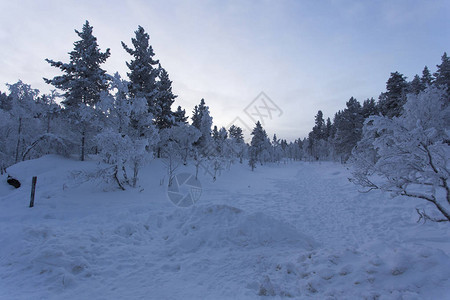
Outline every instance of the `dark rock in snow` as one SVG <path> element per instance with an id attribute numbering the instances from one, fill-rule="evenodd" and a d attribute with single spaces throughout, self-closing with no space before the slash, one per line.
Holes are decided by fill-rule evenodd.
<path id="1" fill-rule="evenodd" d="M 22 184 L 18 180 L 14 178 L 9 175 L 8 174 L 7 183 L 9 184 L 15 187 L 15 188 L 19 188 L 21 185 Z"/>

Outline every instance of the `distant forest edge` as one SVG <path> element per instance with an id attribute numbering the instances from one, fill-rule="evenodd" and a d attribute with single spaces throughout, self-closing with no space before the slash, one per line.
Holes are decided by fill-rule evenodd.
<path id="1" fill-rule="evenodd" d="M 286 162 L 292 160 L 332 160 L 350 164 L 355 169 L 352 181 L 368 190 L 380 189 L 425 200 L 436 208 L 439 214 L 435 217 L 421 210 L 423 219 L 450 221 L 448 171 L 450 122 L 449 102 L 450 88 L 450 60 L 445 52 L 434 74 L 425 66 L 420 77 L 416 74 L 410 82 L 402 73 L 392 72 L 386 83 L 386 89 L 377 99 L 371 98 L 360 102 L 351 96 L 344 109 L 337 112 L 332 119 L 324 117 L 320 109 L 315 117 L 315 124 L 308 136 L 291 141 L 278 138 L 276 134 L 270 139 L 259 121 L 255 125 L 250 143 L 245 143 L 242 129 L 234 125 L 229 128 L 213 126 L 213 119 L 204 99 L 193 109 L 190 123 L 183 107 L 171 108 L 177 96 L 172 91 L 172 81 L 160 61 L 155 59 L 149 35 L 140 25 L 129 45 L 122 41 L 123 48 L 130 56 L 126 80 L 117 73 L 110 75 L 100 67 L 111 55 L 109 48 L 101 52 L 92 28 L 87 20 L 80 31 L 74 30 L 80 39 L 75 42 L 67 63 L 46 59 L 49 64 L 61 71 L 61 75 L 43 79 L 56 88 L 49 94 L 43 94 L 22 81 L 7 85 L 8 92 L 0 92 L 0 167 L 2 174 L 11 164 L 53 153 L 70 156 L 77 155 L 83 161 L 88 155 L 97 154 L 104 163 L 101 174 L 122 189 L 137 187 L 140 167 L 155 157 L 163 158 L 168 162 L 169 186 L 177 164 L 194 164 L 198 173 L 200 167 L 207 165 L 214 180 L 221 170 L 235 162 L 246 162 L 253 171 L 259 164 Z M 411 191 L 418 186 L 423 187 L 420 193 Z M 374 180 L 375 175 L 383 179 Z"/>

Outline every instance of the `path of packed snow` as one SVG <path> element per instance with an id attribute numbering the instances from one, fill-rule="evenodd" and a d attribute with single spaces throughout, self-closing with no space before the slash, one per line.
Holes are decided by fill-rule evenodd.
<path id="1" fill-rule="evenodd" d="M 48 156 L 11 167 L 9 171 L 25 182 L 18 191 L 6 185 L 4 176 L 0 188 L 0 299 L 199 299 L 258 298 L 262 296 L 331 299 L 375 298 L 388 299 L 450 299 L 450 233 L 448 224 L 416 224 L 417 217 L 414 208 L 420 201 L 396 198 L 377 192 L 362 195 L 347 179 L 349 172 L 340 164 L 300 162 L 261 167 L 252 172 L 244 165 L 235 165 L 215 182 L 202 173 L 203 195 L 195 207 L 177 208 L 167 199 L 164 188 L 160 183 L 164 172 L 162 163 L 156 160 L 142 172 L 141 188 L 130 191 L 103 191 L 104 185 L 94 180 L 83 182 L 68 175 L 75 170 L 95 170 L 96 162 L 83 163 L 54 156 Z M 36 207 L 27 208 L 32 175 L 38 175 Z M 194 171 L 188 168 L 179 171 Z"/>

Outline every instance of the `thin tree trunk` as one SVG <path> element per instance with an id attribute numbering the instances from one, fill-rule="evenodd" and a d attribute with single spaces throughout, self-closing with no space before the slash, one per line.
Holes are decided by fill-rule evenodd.
<path id="1" fill-rule="evenodd" d="M 22 127 L 22 119 L 20 116 L 19 119 L 18 134 L 17 141 L 15 157 L 15 162 L 17 163 L 19 159 L 20 140 L 21 139 Z"/>
<path id="2" fill-rule="evenodd" d="M 134 162 L 133 175 L 132 184 L 133 188 L 135 188 L 137 183 L 138 174 L 139 168 L 139 166 L 137 162 Z"/>
<path id="3" fill-rule="evenodd" d="M 85 133 L 83 130 L 81 140 L 81 161 L 84 161 L 85 159 Z"/>
<path id="4" fill-rule="evenodd" d="M 47 133 L 50 133 L 50 119 L 51 119 L 50 115 L 48 115 L 47 122 Z"/>

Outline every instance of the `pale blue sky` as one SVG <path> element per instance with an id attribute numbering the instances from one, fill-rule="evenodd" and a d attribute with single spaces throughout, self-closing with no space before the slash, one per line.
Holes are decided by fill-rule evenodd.
<path id="1" fill-rule="evenodd" d="M 238 116 L 246 123 L 251 123 L 242 110 L 263 90 L 283 111 L 282 116 L 267 120 L 265 126 L 269 133 L 277 132 L 279 137 L 291 139 L 305 136 L 312 127 L 316 111 L 321 109 L 326 117 L 332 117 L 336 111 L 345 107 L 345 103 L 352 95 L 361 101 L 370 97 L 376 98 L 383 91 L 390 72 L 399 71 L 410 79 L 426 65 L 433 71 L 444 51 L 450 52 L 450 1 L 239 1 L 0 1 L 0 84 L 0 90 L 5 91 L 4 82 L 12 83 L 20 79 L 46 93 L 52 88 L 42 81 L 42 77 L 51 77 L 59 73 L 44 61 L 45 58 L 68 61 L 68 54 L 77 38 L 74 29 L 80 29 L 87 18 L 94 27 L 94 33 L 102 50 L 110 47 L 112 55 L 104 67 L 111 73 L 117 71 L 126 78 L 126 63 L 131 57 L 120 46 L 121 40 L 128 44 L 139 24 L 149 33 L 156 56 L 169 73 L 173 83 L 173 89 L 179 96 L 175 104 L 184 107 L 190 115 L 194 105 L 204 98 L 210 107 L 215 124 L 225 126 Z"/>

